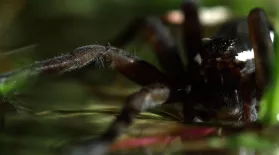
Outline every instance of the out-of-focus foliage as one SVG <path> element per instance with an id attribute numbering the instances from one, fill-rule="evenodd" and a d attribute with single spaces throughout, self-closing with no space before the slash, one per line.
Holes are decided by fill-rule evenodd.
<path id="1" fill-rule="evenodd" d="M 0 131 L 0 154 L 31 155 L 57 154 L 57 148 L 65 144 L 97 136 L 101 134 L 119 111 L 125 96 L 139 89 L 139 86 L 132 83 L 114 71 L 106 69 L 94 70 L 90 67 L 58 77 L 40 77 L 28 81 L 26 87 L 22 87 L 22 93 L 4 98 L 0 101 L 0 113 L 5 104 L 16 106 L 16 111 L 9 106 L 6 118 L 6 127 L 4 131 Z M 180 8 L 181 0 L 59 0 L 2 0 L 0 6 L 0 72 L 6 72 L 34 62 L 72 51 L 76 47 L 89 44 L 107 44 L 124 29 L 130 22 L 138 17 L 153 15 L 161 16 L 172 10 Z M 138 149 L 139 154 L 147 153 L 151 150 L 161 152 L 180 154 L 183 149 L 190 151 L 217 149 L 224 150 L 231 154 L 237 154 L 244 151 L 248 152 L 256 148 L 269 149 L 270 152 L 278 150 L 278 141 L 277 126 L 259 133 L 262 137 L 257 134 L 243 133 L 237 135 L 221 138 L 208 138 L 195 141 L 187 141 L 183 143 L 177 140 L 167 146 L 161 143 L 148 148 Z M 162 129 L 166 129 L 163 137 L 174 130 L 166 127 L 172 127 L 180 131 L 184 126 L 175 121 L 181 121 L 180 106 L 176 105 L 169 107 L 169 105 L 155 110 L 150 113 L 145 113 L 141 117 L 122 139 L 133 137 L 150 136 L 161 136 Z M 275 0 L 236 0 L 232 1 L 214 0 L 200 0 L 200 7 L 226 6 L 232 13 L 233 17 L 246 16 L 253 7 L 264 7 L 272 21 L 279 28 L 279 16 L 275 17 L 279 3 Z M 261 114 L 263 122 L 276 123 L 278 111 L 278 83 L 279 63 L 274 66 L 276 79 L 267 96 Z M 150 44 L 140 35 L 124 48 L 128 51 L 135 54 L 153 64 L 158 65 Z M 204 25 L 206 35 L 210 35 L 216 30 L 217 26 L 210 26 Z M 8 84 L 0 86 L 1 92 L 7 92 L 16 85 Z M 175 38 L 179 38 L 179 31 L 173 30 Z M 273 148 L 267 147 L 270 143 L 274 144 Z M 159 125 L 152 128 L 153 123 Z M 277 47 L 279 47 L 279 42 L 277 38 Z M 249 147 L 248 151 L 242 147 Z M 14 77 L 22 79 L 24 77 Z"/>
<path id="2" fill-rule="evenodd" d="M 275 63 L 273 67 L 274 75 L 274 81 L 270 83 L 269 89 L 262 104 L 260 114 L 263 123 L 268 124 L 277 124 L 279 120 L 279 96 L 277 95 L 279 91 L 279 72 L 278 61 L 277 61 L 279 58 L 278 52 L 279 54 L 279 40 L 278 38 L 279 34 L 277 30 L 275 42 Z M 277 14 L 275 22 L 275 28 L 278 30 L 279 26 L 279 12 L 277 12 Z"/>

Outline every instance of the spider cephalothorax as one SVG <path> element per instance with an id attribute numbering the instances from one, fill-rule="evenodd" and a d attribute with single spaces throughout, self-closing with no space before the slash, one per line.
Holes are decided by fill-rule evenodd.
<path id="1" fill-rule="evenodd" d="M 245 30 L 239 32 L 232 29 L 223 29 L 224 32 L 219 31 L 216 35 L 211 38 L 204 38 L 202 41 L 202 46 L 204 51 L 196 55 L 195 59 L 199 66 L 200 77 L 193 86 L 198 88 L 193 90 L 191 93 L 195 94 L 190 96 L 195 96 L 197 99 L 193 102 L 201 103 L 194 106 L 201 110 L 200 114 L 204 120 L 216 117 L 222 108 L 229 117 L 232 116 L 239 120 L 243 119 L 242 114 L 244 112 L 243 89 L 242 85 L 245 78 L 249 77 L 251 81 L 256 81 L 254 73 L 255 73 L 255 68 L 254 53 L 252 43 L 249 39 L 248 24 L 247 20 L 238 20 L 238 22 L 233 22 L 233 28 L 238 27 Z M 250 119 L 254 121 L 257 119 L 257 113 L 256 106 L 258 102 L 256 98 L 256 83 L 250 84 L 250 96 L 252 100 L 251 109 L 251 115 Z M 271 42 L 274 40 L 273 29 L 269 28 Z M 230 27 L 232 23 L 231 22 L 222 26 L 227 28 Z M 226 33 L 229 33 L 233 36 L 225 37 Z"/>
<path id="2" fill-rule="evenodd" d="M 179 102 L 183 104 L 184 122 L 189 123 L 197 121 L 207 121 L 217 119 L 223 119 L 231 118 L 235 121 L 243 120 L 248 122 L 257 120 L 257 113 L 256 106 L 262 95 L 270 79 L 270 68 L 269 61 L 272 61 L 273 51 L 272 36 L 270 36 L 270 26 L 266 16 L 262 9 L 253 9 L 250 13 L 247 20 L 242 20 L 242 22 L 233 22 L 233 24 L 224 25 L 212 38 L 202 39 L 201 26 L 198 18 L 197 7 L 194 1 L 185 0 L 182 7 L 185 18 L 185 22 L 182 27 L 183 31 L 184 49 L 187 55 L 187 66 L 185 71 L 184 66 L 180 57 L 177 45 L 173 42 L 168 30 L 164 26 L 160 20 L 152 18 L 145 20 L 141 20 L 141 26 L 146 25 L 149 34 L 152 33 L 152 42 L 157 56 L 163 70 L 163 72 L 147 62 L 127 53 L 123 50 L 111 46 L 91 45 L 81 47 L 71 52 L 55 58 L 39 62 L 24 69 L 6 74 L 0 77 L 0 83 L 16 82 L 18 75 L 27 76 L 33 76 L 38 74 L 61 73 L 68 72 L 89 65 L 94 64 L 98 67 L 102 67 L 106 66 L 117 70 L 129 79 L 144 87 L 139 91 L 134 93 L 127 98 L 122 110 L 108 129 L 101 137 L 87 146 L 85 151 L 90 152 L 102 149 L 101 154 L 107 151 L 106 148 L 121 134 L 125 131 L 139 113 L 152 107 L 166 103 L 170 103 Z M 125 33 L 118 42 L 123 45 L 129 38 Z M 247 53 L 254 55 L 243 59 L 242 54 Z M 128 30 L 129 34 L 133 31 Z M 134 25 L 133 28 L 139 28 Z"/>
<path id="3" fill-rule="evenodd" d="M 237 50 L 235 46 L 235 40 L 230 40 L 222 38 L 207 38 L 203 39 L 203 45 L 204 49 L 205 49 L 203 54 L 204 56 L 206 61 L 211 61 L 209 60 L 215 59 L 216 61 L 221 60 L 229 60 L 237 56 Z"/>

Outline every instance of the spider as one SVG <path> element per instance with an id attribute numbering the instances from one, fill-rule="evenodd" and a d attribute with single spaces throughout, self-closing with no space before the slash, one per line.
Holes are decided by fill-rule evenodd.
<path id="1" fill-rule="evenodd" d="M 187 67 L 185 69 L 179 54 L 178 48 L 169 35 L 169 33 L 162 23 L 156 19 L 149 18 L 143 22 L 147 25 L 148 30 L 154 34 L 152 41 L 155 46 L 157 56 L 164 72 L 160 71 L 156 67 L 137 57 L 129 54 L 123 50 L 115 47 L 110 46 L 94 45 L 82 46 L 67 54 L 30 65 L 22 69 L 4 74 L 0 76 L 0 83 L 12 82 L 18 74 L 23 74 L 28 77 L 51 73 L 60 74 L 82 68 L 89 65 L 102 66 L 107 66 L 117 70 L 129 79 L 142 86 L 142 89 L 128 96 L 120 113 L 104 134 L 94 143 L 87 143 L 85 151 L 89 154 L 98 151 L 97 155 L 107 153 L 109 145 L 126 130 L 136 116 L 140 113 L 154 107 L 168 103 L 181 102 L 183 106 L 184 121 L 187 123 L 209 121 L 214 118 L 221 117 L 217 114 L 222 110 L 226 113 L 229 119 L 233 118 L 239 121 L 253 122 L 257 120 L 257 106 L 271 78 L 270 64 L 274 55 L 273 48 L 274 33 L 263 10 L 259 8 L 253 9 L 246 19 L 230 22 L 222 26 L 218 32 L 212 37 L 202 39 L 202 34 L 201 25 L 198 19 L 197 6 L 194 1 L 185 0 L 182 5 L 182 9 L 185 17 L 185 22 L 182 27 L 184 40 L 183 44 L 187 57 Z M 72 152 L 73 154 L 81 149 L 78 149 Z M 124 41 L 128 38 L 124 36 Z M 246 55 L 250 57 L 243 57 Z"/>

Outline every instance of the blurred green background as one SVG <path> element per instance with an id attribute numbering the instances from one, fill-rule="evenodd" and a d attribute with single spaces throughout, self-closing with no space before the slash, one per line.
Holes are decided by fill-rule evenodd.
<path id="1" fill-rule="evenodd" d="M 6 128 L 0 134 L 0 154 L 30 155 L 35 154 L 56 154 L 55 148 L 69 141 L 76 141 L 97 136 L 104 131 L 121 107 L 124 97 L 141 88 L 113 70 L 103 69 L 98 70 L 88 67 L 62 76 L 41 78 L 28 81 L 29 86 L 24 88 L 21 94 L 16 94 L 2 100 L 2 108 L 8 111 L 6 118 Z M 71 51 L 77 47 L 90 44 L 97 44 L 106 45 L 125 29 L 131 22 L 140 17 L 151 16 L 165 16 L 169 11 L 180 10 L 181 0 L 60 0 L 0 0 L 0 73 L 4 73 L 38 61 L 60 55 Z M 225 21 L 234 18 L 247 15 L 252 8 L 261 7 L 265 9 L 272 23 L 278 27 L 279 21 L 276 14 L 279 4 L 278 0 L 200 0 L 200 10 L 209 10 L 217 6 L 221 7 L 227 11 L 223 12 L 226 17 L 223 21 L 210 24 L 204 23 L 205 36 L 209 36 L 214 33 L 220 24 Z M 138 122 L 143 124 L 154 121 L 167 124 L 182 120 L 178 105 L 173 107 L 162 107 L 152 113 L 145 113 Z M 140 33 L 136 38 L 124 47 L 128 51 L 159 67 L 151 46 Z M 179 24 L 170 24 L 170 29 L 178 43 L 180 42 Z M 229 154 L 238 154 L 241 149 L 241 138 L 234 138 L 237 149 L 229 150 Z M 143 129 L 134 127 L 130 132 L 133 136 L 139 134 Z M 169 153 L 177 153 L 177 150 L 169 149 Z M 16 106 L 16 112 L 10 105 Z M 251 146 L 255 148 L 258 144 Z"/>

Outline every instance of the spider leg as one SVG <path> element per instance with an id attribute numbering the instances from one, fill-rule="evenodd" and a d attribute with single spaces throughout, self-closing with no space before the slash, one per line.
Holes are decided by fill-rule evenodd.
<path id="1" fill-rule="evenodd" d="M 116 43 L 123 45 L 133 38 L 134 38 L 138 31 L 142 29 L 146 33 L 146 37 L 152 44 L 156 55 L 162 68 L 167 75 L 170 80 L 173 90 L 178 90 L 184 86 L 186 82 L 185 77 L 185 73 L 182 61 L 179 55 L 179 51 L 177 46 L 174 40 L 171 36 L 170 32 L 167 28 L 163 23 L 161 19 L 156 17 L 148 17 L 148 18 L 137 20 L 130 25 L 127 30 L 126 30 L 117 38 Z M 173 91 L 169 103 L 177 99 L 176 91 Z"/>
<path id="2" fill-rule="evenodd" d="M 128 24 L 127 28 L 118 34 L 115 39 L 114 39 L 109 43 L 113 46 L 118 47 L 123 47 L 129 42 L 134 39 L 137 34 L 144 28 L 144 26 L 146 23 L 144 18 L 140 18 L 133 21 L 129 24 Z"/>
<path id="3" fill-rule="evenodd" d="M 0 78 L 0 82 L 4 81 L 15 74 L 19 74 L 27 70 L 31 71 L 30 76 L 36 75 L 40 73 L 57 73 L 61 74 L 75 70 L 86 66 L 92 64 L 99 68 L 104 67 L 110 67 L 116 69 L 120 72 L 125 76 L 136 83 L 142 85 L 146 85 L 158 82 L 159 83 L 168 83 L 168 80 L 165 74 L 161 72 L 155 67 L 148 63 L 134 56 L 130 55 L 124 51 L 120 49 L 111 46 L 91 45 L 87 46 L 79 47 L 72 52 L 67 54 L 47 60 L 39 62 L 20 70 L 3 75 Z"/>
<path id="4" fill-rule="evenodd" d="M 162 22 L 160 18 L 153 17 L 149 17 L 148 19 L 147 17 L 147 35 L 149 39 L 153 45 L 160 64 L 165 72 L 172 80 L 176 85 L 181 85 L 185 80 L 184 70 L 182 61 L 179 55 L 179 50 L 174 40 L 171 36 L 170 32 L 167 28 Z"/>
<path id="5" fill-rule="evenodd" d="M 242 82 L 243 97 L 244 103 L 244 119 L 246 122 L 255 120 L 253 112 L 255 108 L 255 103 L 252 103 L 252 92 L 255 84 L 256 86 L 257 99 L 260 99 L 264 90 L 271 80 L 271 71 L 272 57 L 274 56 L 273 49 L 273 45 L 270 36 L 269 27 L 269 23 L 267 17 L 265 13 L 262 9 L 256 8 L 251 11 L 248 17 L 249 34 L 252 42 L 253 46 L 255 61 L 255 83 L 251 83 L 252 75 L 246 75 L 247 77 L 250 76 L 250 78 L 248 78 Z"/>
<path id="6" fill-rule="evenodd" d="M 183 33 L 183 37 L 184 43 L 183 41 L 184 48 L 187 53 L 187 79 L 185 79 L 191 83 L 189 84 L 194 84 L 199 87 L 200 84 L 199 84 L 202 79 L 200 72 L 200 63 L 194 59 L 198 56 L 202 59 L 203 57 L 204 59 L 204 50 L 202 44 L 202 38 L 201 40 L 202 34 L 201 25 L 198 16 L 198 9 L 195 0 L 184 0 L 184 2 L 182 5 L 182 9 L 184 16 L 184 21 L 182 29 Z M 196 114 L 195 110 L 193 108 L 194 105 L 193 100 L 190 95 L 186 96 L 183 100 L 184 104 L 183 105 L 183 110 L 185 122 L 192 122 Z M 200 88 L 198 89 L 202 89 L 204 88 Z"/>
<path id="7" fill-rule="evenodd" d="M 268 18 L 267 17 L 265 13 L 262 9 L 256 8 L 251 11 L 248 17 L 249 32 L 251 41 L 252 41 L 255 58 L 256 72 L 255 70 L 256 82 L 258 87 L 260 91 L 264 91 L 264 90 L 271 78 L 271 66 L 274 55 L 273 44 L 270 37 L 269 26 Z"/>
<path id="8" fill-rule="evenodd" d="M 144 61 L 140 59 L 135 56 L 130 55 L 124 51 L 120 49 L 113 47 L 109 46 L 109 47 L 94 45 L 88 45 L 90 46 L 86 46 L 78 48 L 72 53 L 75 55 L 81 58 L 82 64 L 85 64 L 94 62 L 96 66 L 100 66 L 100 64 L 104 65 L 109 66 L 116 69 L 128 78 L 138 84 L 143 85 L 148 85 L 154 83 L 168 83 L 168 81 L 165 74 L 161 72 L 155 67 L 145 61 Z M 84 56 L 85 60 L 82 60 Z"/>
<path id="9" fill-rule="evenodd" d="M 115 139 L 125 132 L 128 128 L 133 122 L 133 121 L 140 113 L 145 111 L 149 109 L 160 105 L 165 102 L 168 98 L 170 92 L 169 88 L 163 85 L 159 84 L 153 84 L 141 89 L 141 90 L 127 97 L 124 105 L 120 113 L 104 134 L 97 140 L 89 141 L 86 144 L 76 148 L 74 150 L 71 154 L 74 155 L 80 154 L 84 155 L 91 154 L 101 155 L 106 154 L 109 150 L 110 145 L 114 142 Z"/>
<path id="10" fill-rule="evenodd" d="M 253 122 L 257 120 L 257 114 L 255 110 L 256 103 L 253 103 L 253 92 L 255 84 L 254 79 L 253 81 L 254 75 L 252 74 L 244 74 L 246 75 L 242 76 L 240 83 L 240 94 L 242 97 L 244 103 L 243 106 L 243 118 L 245 122 Z"/>
<path id="11" fill-rule="evenodd" d="M 197 72 L 195 69 L 198 64 L 195 60 L 195 58 L 199 53 L 202 59 L 203 57 L 204 59 L 204 50 L 202 44 L 202 29 L 198 16 L 198 9 L 195 0 L 184 0 L 184 2 L 182 6 L 183 13 L 185 19 L 183 25 L 183 38 L 184 42 L 183 43 L 187 56 L 188 69 L 190 69 L 190 71 Z"/>
<path id="12" fill-rule="evenodd" d="M 134 21 L 129 25 L 125 31 L 121 32 L 112 43 L 112 45 L 114 45 L 118 47 L 122 47 L 126 45 L 129 41 L 131 41 L 140 30 L 144 29 L 147 33 L 146 37 L 153 45 L 155 49 L 155 52 L 158 58 L 159 62 L 163 69 L 166 73 L 174 82 L 181 84 L 184 80 L 183 75 L 184 73 L 183 64 L 179 56 L 178 49 L 178 48 L 173 39 L 169 31 L 159 18 L 153 17 L 149 17 L 145 19 L 144 18 L 138 19 Z"/>

